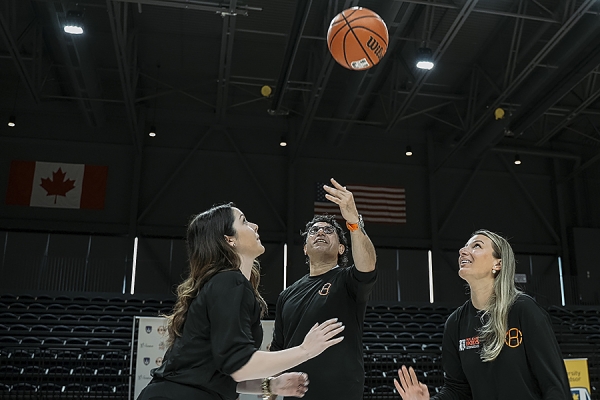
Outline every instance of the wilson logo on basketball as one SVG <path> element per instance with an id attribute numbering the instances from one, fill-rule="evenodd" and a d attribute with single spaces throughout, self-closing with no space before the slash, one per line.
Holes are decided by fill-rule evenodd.
<path id="1" fill-rule="evenodd" d="M 368 42 L 367 40 L 366 46 L 371 50 L 372 50 L 375 55 L 381 60 L 385 54 L 385 50 L 373 36 L 370 36 Z"/>
<path id="2" fill-rule="evenodd" d="M 515 348 L 522 344 L 522 332 L 517 328 L 511 328 L 507 331 L 505 339 L 505 343 L 508 347 Z"/>

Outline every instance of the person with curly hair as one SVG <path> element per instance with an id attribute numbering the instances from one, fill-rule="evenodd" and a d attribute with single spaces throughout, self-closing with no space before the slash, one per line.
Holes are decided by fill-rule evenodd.
<path id="1" fill-rule="evenodd" d="M 304 250 L 309 268 L 309 273 L 283 291 L 277 300 L 273 339 L 270 349 L 278 351 L 299 345 L 303 337 L 317 321 L 337 317 L 345 324 L 345 339 L 342 343 L 329 349 L 316 359 L 310 360 L 289 370 L 304 371 L 310 375 L 311 388 L 303 398 L 329 400 L 333 399 L 358 400 L 363 399 L 364 383 L 363 349 L 362 342 L 363 324 L 367 301 L 376 280 L 376 254 L 375 249 L 365 230 L 364 225 L 354 202 L 353 194 L 332 178 L 332 186 L 323 185 L 327 199 L 339 205 L 342 217 L 346 220 L 346 226 L 350 232 L 352 256 L 355 265 L 348 266 L 348 242 L 344 232 L 332 215 L 318 215 L 308 222 L 304 234 Z"/>

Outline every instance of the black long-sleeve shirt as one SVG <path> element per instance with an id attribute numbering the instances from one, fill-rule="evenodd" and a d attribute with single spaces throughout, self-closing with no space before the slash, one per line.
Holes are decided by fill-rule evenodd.
<path id="1" fill-rule="evenodd" d="M 166 352 L 162 366 L 152 371 L 153 379 L 137 399 L 150 399 L 154 396 L 179 400 L 186 399 L 203 400 L 234 399 L 238 397 L 236 391 L 237 384 L 230 375 L 246 364 L 262 342 L 263 333 L 260 318 L 261 310 L 248 279 L 239 270 L 219 272 L 207 282 L 190 305 L 186 318 L 181 337 L 175 339 L 173 346 Z"/>
<path id="2" fill-rule="evenodd" d="M 363 399 L 364 381 L 364 372 L 362 348 L 362 332 L 367 300 L 376 281 L 377 271 L 363 273 L 353 266 L 344 268 L 339 267 L 317 276 L 306 275 L 281 293 L 277 303 L 273 340 L 270 347 L 272 351 L 281 350 L 300 345 L 313 325 L 335 317 L 346 326 L 340 336 L 345 336 L 343 341 L 325 350 L 322 354 L 289 370 L 306 372 L 310 381 L 309 388 L 303 399 L 308 400 L 359 400 Z"/>
<path id="3" fill-rule="evenodd" d="M 478 331 L 482 327 L 481 313 L 468 301 L 452 313 L 445 324 L 442 359 L 446 376 L 443 388 L 433 399 L 437 400 L 462 399 L 489 400 L 495 399 L 502 400 L 571 400 L 568 378 L 561 352 L 552 329 L 551 321 L 547 313 L 528 295 L 520 295 L 509 311 L 507 331 L 503 348 L 497 358 L 490 362 L 483 362 L 480 357 L 482 346 Z"/>

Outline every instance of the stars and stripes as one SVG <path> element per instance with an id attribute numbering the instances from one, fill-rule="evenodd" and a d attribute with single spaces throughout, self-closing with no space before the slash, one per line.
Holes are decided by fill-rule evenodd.
<path id="1" fill-rule="evenodd" d="M 365 222 L 402 224 L 406 222 L 406 212 L 405 189 L 400 187 L 375 186 L 365 185 L 346 185 L 346 188 L 353 193 L 354 199 L 358 210 Z M 322 183 L 316 183 L 316 195 L 314 205 L 314 214 L 322 214 L 326 213 L 341 218 L 341 214 L 338 205 L 326 199 Z"/>

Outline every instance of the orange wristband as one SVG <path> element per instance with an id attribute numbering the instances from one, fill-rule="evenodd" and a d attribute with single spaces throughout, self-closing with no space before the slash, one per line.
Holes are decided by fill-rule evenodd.
<path id="1" fill-rule="evenodd" d="M 353 232 L 359 229 L 359 223 L 354 223 L 352 224 L 346 221 L 346 225 L 347 229 L 351 232 Z"/>

